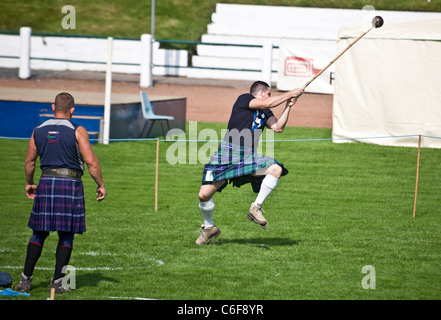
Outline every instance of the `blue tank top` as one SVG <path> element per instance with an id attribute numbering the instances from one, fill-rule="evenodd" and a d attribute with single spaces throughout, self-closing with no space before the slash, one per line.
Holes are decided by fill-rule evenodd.
<path id="1" fill-rule="evenodd" d="M 84 171 L 84 162 L 79 150 L 78 142 L 75 135 L 76 129 L 80 126 L 67 119 L 54 118 L 44 122 L 34 130 L 34 138 L 40 159 L 40 169 L 61 168 L 73 169 L 75 170 Z"/>

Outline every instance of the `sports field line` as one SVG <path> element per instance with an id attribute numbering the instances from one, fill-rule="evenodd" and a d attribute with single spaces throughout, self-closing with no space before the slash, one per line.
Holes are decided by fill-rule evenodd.
<path id="1" fill-rule="evenodd" d="M 78 251 L 80 252 L 76 252 L 76 254 L 86 255 L 97 256 L 114 256 L 117 254 L 111 253 L 103 253 L 95 251 L 82 252 Z M 15 249 L 5 248 L 0 248 L 0 252 L 17 252 L 19 251 Z"/>
<path id="2" fill-rule="evenodd" d="M 111 271 L 126 270 L 142 268 L 144 267 L 111 267 L 105 266 L 103 267 L 75 267 L 75 270 L 82 271 Z M 114 256 L 117 254 L 109 253 L 104 253 L 93 251 L 87 252 L 77 252 L 77 254 L 86 255 L 97 256 L 101 255 L 102 256 Z M 159 259 L 151 258 L 144 258 L 144 261 L 155 262 L 156 266 L 160 266 L 164 265 L 164 261 Z M 0 269 L 23 269 L 23 266 L 0 266 Z M 17 252 L 17 250 L 6 248 L 0 248 L 0 252 Z M 53 267 L 49 268 L 50 267 L 35 267 L 36 270 L 53 270 Z"/>
<path id="3" fill-rule="evenodd" d="M 126 268 L 120 267 L 109 267 L 106 266 L 102 267 L 75 267 L 75 270 L 80 271 L 114 271 L 132 269 L 136 269 L 136 267 L 130 267 Z M 0 266 L 0 269 L 22 269 L 25 267 L 23 266 Z M 55 269 L 52 267 L 35 267 L 36 270 L 52 271 Z M 138 267 L 141 268 L 143 267 Z"/>
<path id="4" fill-rule="evenodd" d="M 119 297 L 111 296 L 107 298 L 109 298 L 109 299 L 126 300 L 159 300 L 157 299 L 148 298 L 138 297 Z"/>
<path id="5" fill-rule="evenodd" d="M 128 270 L 144 268 L 144 266 L 134 267 L 114 267 L 104 266 L 102 267 L 75 267 L 76 272 L 77 271 L 109 271 Z M 0 266 L 0 270 L 3 269 L 22 269 L 25 267 L 23 266 Z M 158 266 L 164 265 L 164 261 L 155 259 L 149 257 L 148 261 L 152 261 L 156 263 L 157 267 Z M 35 267 L 36 270 L 39 270 L 50 271 L 54 269 L 53 267 Z"/>

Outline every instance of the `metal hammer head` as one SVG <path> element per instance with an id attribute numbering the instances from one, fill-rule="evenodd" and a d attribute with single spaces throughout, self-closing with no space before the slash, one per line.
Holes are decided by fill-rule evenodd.
<path id="1" fill-rule="evenodd" d="M 375 16 L 372 21 L 372 26 L 376 28 L 380 28 L 383 25 L 384 21 L 382 17 L 380 16 Z"/>

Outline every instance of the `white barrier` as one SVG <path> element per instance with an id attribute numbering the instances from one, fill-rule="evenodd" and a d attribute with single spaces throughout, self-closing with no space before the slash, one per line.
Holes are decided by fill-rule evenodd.
<path id="1" fill-rule="evenodd" d="M 66 70 L 77 71 L 106 71 L 107 51 L 107 38 L 79 37 L 47 36 L 32 35 L 30 39 L 30 70 L 53 70 L 62 71 Z M 130 39 L 113 39 L 113 73 L 140 74 L 141 70 L 141 61 L 143 47 L 140 40 Z M 159 65 L 154 67 L 152 73 L 156 75 L 186 76 L 186 72 L 188 64 L 188 52 L 184 50 L 178 50 L 160 49 L 159 42 L 154 42 L 152 47 L 153 53 L 153 65 Z M 21 51 L 20 36 L 0 34 L 0 67 L 13 68 L 20 68 L 19 56 Z"/>
<path id="2" fill-rule="evenodd" d="M 107 44 L 107 59 L 106 68 L 105 91 L 104 113 L 103 126 L 103 134 L 104 144 L 108 144 L 109 142 L 108 140 L 110 136 L 110 126 L 111 104 L 111 99 L 112 77 L 112 67 L 113 45 L 113 38 L 109 36 Z"/>
<path id="3" fill-rule="evenodd" d="M 20 29 L 20 55 L 19 78 L 23 79 L 27 79 L 31 76 L 30 57 L 31 34 L 32 30 L 30 27 L 23 27 L 21 28 Z"/>
<path id="4" fill-rule="evenodd" d="M 262 81 L 264 81 L 269 84 L 271 84 L 272 76 L 272 64 L 273 44 L 271 40 L 267 40 L 263 46 L 263 50 L 262 65 L 261 77 Z"/>
<path id="5" fill-rule="evenodd" d="M 151 35 L 147 34 L 143 34 L 141 37 L 141 41 L 142 51 L 141 57 L 140 80 L 140 87 L 151 87 L 153 83 L 152 68 L 152 43 L 153 39 Z"/>

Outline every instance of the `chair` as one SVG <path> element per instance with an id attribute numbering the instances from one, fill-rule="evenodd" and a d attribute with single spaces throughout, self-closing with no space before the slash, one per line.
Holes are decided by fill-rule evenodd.
<path id="1" fill-rule="evenodd" d="M 162 133 L 165 140 L 166 135 L 169 129 L 169 120 L 175 120 L 173 116 L 160 115 L 156 115 L 153 110 L 153 107 L 148 97 L 147 92 L 143 91 L 140 91 L 143 117 L 147 120 L 141 132 L 140 137 L 144 137 L 144 134 L 144 133 L 148 127 L 147 133 L 145 137 L 149 137 L 149 135 L 156 121 L 160 121 L 161 125 Z M 164 133 L 163 121 L 165 121 L 167 125 L 167 131 Z M 151 124 L 149 127 L 149 122 Z"/>

